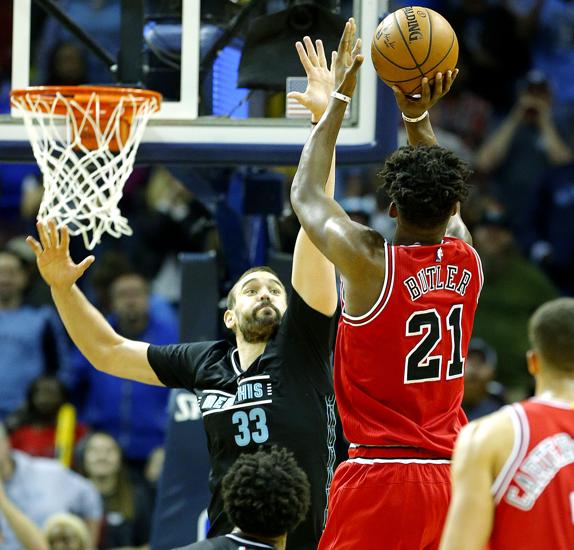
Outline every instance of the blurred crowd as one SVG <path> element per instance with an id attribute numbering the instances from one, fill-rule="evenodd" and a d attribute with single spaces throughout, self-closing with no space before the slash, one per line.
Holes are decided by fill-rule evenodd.
<path id="1" fill-rule="evenodd" d="M 574 295 L 574 2 L 567 0 L 440 0 L 421 3 L 438 10 L 453 24 L 460 44 L 459 76 L 450 93 L 430 113 L 438 140 L 473 165 L 473 192 L 462 211 L 484 265 L 485 279 L 466 367 L 464 408 L 472 420 L 531 393 L 532 383 L 525 366 L 527 319 L 539 305 L 559 295 Z M 87 532 L 74 531 L 79 539 L 93 538 L 101 548 L 142 547 L 148 543 L 155 485 L 161 470 L 163 443 L 167 421 L 167 390 L 110 377 L 93 369 L 67 339 L 24 239 L 33 229 L 42 192 L 41 175 L 35 165 L 0 164 L 0 419 L 5 427 L 0 430 L 0 529 L 6 549 L 19 547 L 2 506 L 4 493 L 39 526 L 57 514 L 73 514 L 86 520 Z M 120 207 L 135 233 L 119 240 L 105 238 L 95 252 L 97 261 L 83 282 L 84 290 L 121 335 L 157 344 L 177 342 L 181 274 L 177 259 L 178 252 L 215 252 L 219 296 L 224 297 L 234 279 L 249 266 L 266 263 L 270 251 L 291 254 L 299 226 L 287 200 L 294 167 L 204 167 L 138 166 L 126 184 Z M 51 19 L 37 13 L 33 22 L 34 82 L 45 84 L 111 83 L 106 68 Z M 338 168 L 336 198 L 356 221 L 370 225 L 391 240 L 395 223 L 387 214 L 389 199 L 378 191 L 377 166 L 361 165 Z M 117 48 L 118 0 L 61 1 L 68 14 L 112 52 Z M 72 430 L 76 443 L 69 470 L 52 459 L 61 455 L 57 443 L 64 404 L 73 404 L 78 416 Z M 11 36 L 0 34 L 0 111 L 8 111 Z M 80 260 L 87 254 L 78 238 L 73 241 L 71 255 Z M 0 5 L 2 20 L 10 20 L 11 1 Z M 74 518 L 67 517 L 64 527 L 74 530 Z M 407 140 L 399 127 L 399 144 Z M 390 2 L 392 10 L 404 3 Z"/>

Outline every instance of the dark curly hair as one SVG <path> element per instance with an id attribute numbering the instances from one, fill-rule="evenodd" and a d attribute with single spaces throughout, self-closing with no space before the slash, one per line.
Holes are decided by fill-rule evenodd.
<path id="1" fill-rule="evenodd" d="M 254 454 L 242 454 L 233 465 L 223 479 L 222 492 L 225 510 L 232 522 L 244 532 L 250 534 L 271 537 L 280 536 L 296 527 L 306 516 L 310 503 L 310 486 L 305 472 L 298 466 L 293 454 L 285 449 L 274 446 L 270 448 L 261 448 Z"/>
<path id="2" fill-rule="evenodd" d="M 402 146 L 388 158 L 379 176 L 383 181 L 381 186 L 388 194 L 397 207 L 402 217 L 411 224 L 423 228 L 432 228 L 442 224 L 448 219 L 456 202 L 465 200 L 469 192 L 467 180 L 471 173 L 470 167 L 449 150 L 436 146 L 419 146 Z"/>

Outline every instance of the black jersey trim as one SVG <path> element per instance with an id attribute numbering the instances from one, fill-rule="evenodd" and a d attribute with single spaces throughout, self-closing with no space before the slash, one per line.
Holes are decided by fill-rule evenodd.
<path id="1" fill-rule="evenodd" d="M 231 363 L 236 375 L 238 376 L 242 375 L 244 371 L 242 371 L 240 367 L 239 368 L 238 363 L 235 358 L 235 356 L 236 352 L 238 356 L 238 353 L 239 355 L 238 348 L 236 348 L 232 350 L 231 355 Z"/>

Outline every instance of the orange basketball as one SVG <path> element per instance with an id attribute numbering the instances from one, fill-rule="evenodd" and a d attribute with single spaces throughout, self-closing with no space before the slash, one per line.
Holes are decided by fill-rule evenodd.
<path id="1" fill-rule="evenodd" d="M 437 73 L 455 69 L 458 57 L 458 41 L 454 31 L 446 19 L 433 10 L 423 7 L 412 6 L 402 8 L 390 14 L 379 24 L 371 45 L 371 55 L 373 64 L 378 75 L 388 86 L 397 85 L 405 94 L 412 95 L 420 92 L 420 81 L 423 76 L 431 78 Z"/>

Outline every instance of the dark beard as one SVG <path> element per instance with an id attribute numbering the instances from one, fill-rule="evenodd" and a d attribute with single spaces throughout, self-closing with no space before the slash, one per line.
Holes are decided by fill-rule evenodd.
<path id="1" fill-rule="evenodd" d="M 267 342 L 276 334 L 280 324 L 281 318 L 281 313 L 274 305 L 269 302 L 265 302 L 258 305 L 249 316 L 243 317 L 239 320 L 238 328 L 242 335 L 244 340 L 248 343 L 256 343 Z M 265 307 L 270 307 L 276 314 L 272 317 L 268 316 L 258 317 L 257 313 Z"/>

